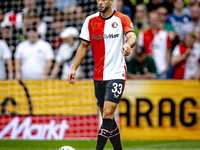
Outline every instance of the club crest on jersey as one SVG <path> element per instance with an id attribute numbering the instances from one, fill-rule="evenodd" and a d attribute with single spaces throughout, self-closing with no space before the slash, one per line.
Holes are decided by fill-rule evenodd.
<path id="1" fill-rule="evenodd" d="M 112 22 L 112 27 L 115 28 L 119 25 L 115 22 L 113 24 Z"/>

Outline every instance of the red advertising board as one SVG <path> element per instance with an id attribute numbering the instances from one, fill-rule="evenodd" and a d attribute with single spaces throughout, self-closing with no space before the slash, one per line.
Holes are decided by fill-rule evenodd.
<path id="1" fill-rule="evenodd" d="M 49 140 L 53 139 L 57 140 L 68 139 L 82 139 L 80 138 L 96 139 L 99 127 L 99 117 L 97 116 L 0 116 L 0 139 L 7 138 L 11 139 L 15 139 L 20 138 L 20 139 L 41 140 L 45 140 L 45 139 Z"/>

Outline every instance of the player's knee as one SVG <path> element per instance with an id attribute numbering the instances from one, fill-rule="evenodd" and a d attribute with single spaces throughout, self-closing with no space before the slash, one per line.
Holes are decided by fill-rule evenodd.
<path id="1" fill-rule="evenodd" d="M 103 114 L 103 118 L 106 118 L 113 119 L 113 114 L 112 110 L 107 108 L 108 109 L 104 109 Z"/>

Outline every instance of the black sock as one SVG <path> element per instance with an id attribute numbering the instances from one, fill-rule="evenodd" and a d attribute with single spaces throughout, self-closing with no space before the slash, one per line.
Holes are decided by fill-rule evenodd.
<path id="1" fill-rule="evenodd" d="M 97 143 L 96 150 L 103 150 L 104 147 L 110 135 L 110 133 L 112 129 L 113 123 L 113 119 L 109 119 L 105 118 L 104 117 L 103 122 L 101 126 L 98 134 Z"/>
<path id="2" fill-rule="evenodd" d="M 118 127 L 116 123 L 114 117 L 113 119 L 113 125 L 110 137 L 109 138 L 109 139 L 113 146 L 114 150 L 122 150 L 121 141 L 120 136 L 120 132 Z"/>

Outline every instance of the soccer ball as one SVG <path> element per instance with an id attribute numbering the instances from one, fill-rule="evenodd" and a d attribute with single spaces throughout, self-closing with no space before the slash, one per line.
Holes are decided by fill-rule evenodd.
<path id="1" fill-rule="evenodd" d="M 75 150 L 75 149 L 69 146 L 64 146 L 59 149 L 60 150 Z"/>

